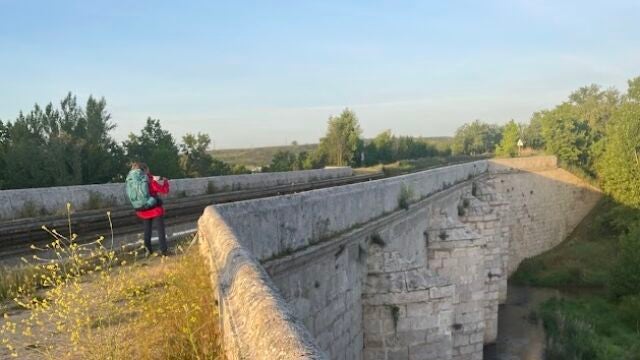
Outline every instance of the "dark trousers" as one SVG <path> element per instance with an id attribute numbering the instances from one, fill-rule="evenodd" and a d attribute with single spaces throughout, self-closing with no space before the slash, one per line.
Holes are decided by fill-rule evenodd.
<path id="1" fill-rule="evenodd" d="M 157 223 L 156 224 L 156 232 L 157 230 L 160 246 L 160 251 L 164 254 L 167 250 L 167 244 L 166 237 L 164 220 L 163 215 L 152 219 L 147 219 L 143 220 L 144 226 L 144 245 L 151 253 L 152 249 L 151 243 L 152 229 L 153 222 Z"/>

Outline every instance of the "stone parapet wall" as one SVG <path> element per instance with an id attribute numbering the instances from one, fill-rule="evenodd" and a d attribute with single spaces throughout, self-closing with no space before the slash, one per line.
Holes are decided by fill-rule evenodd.
<path id="1" fill-rule="evenodd" d="M 128 206 L 123 182 L 106 184 L 86 185 L 24 189 L 0 190 L 0 220 L 10 220 L 37 215 L 65 213 L 67 202 L 72 203 L 74 208 L 83 210 L 98 207 Z M 301 183 L 345 177 L 353 175 L 353 170 L 348 167 L 285 172 L 220 176 L 171 180 L 171 190 L 169 197 L 183 197 L 257 188 L 297 183 Z"/>
<path id="2" fill-rule="evenodd" d="M 401 176 L 283 196 L 222 204 L 216 208 L 234 230 L 242 244 L 262 261 L 305 248 L 397 210 L 400 206 L 403 198 L 405 203 L 415 202 L 486 172 L 488 165 L 486 160 L 473 162 L 424 171 Z"/>
<path id="3" fill-rule="evenodd" d="M 535 156 L 531 157 L 511 158 L 495 158 L 488 160 L 489 164 L 488 169 L 490 173 L 501 173 L 513 171 L 527 171 L 532 172 L 544 170 L 554 169 L 558 167 L 557 158 L 554 156 Z"/>
<path id="4" fill-rule="evenodd" d="M 198 233 L 201 251 L 210 269 L 212 283 L 217 291 L 217 299 L 222 328 L 224 350 L 227 359 L 262 359 L 267 360 L 284 359 L 329 359 L 316 345 L 310 334 L 294 315 L 262 267 L 249 252 L 240 245 L 232 231 L 217 213 L 214 207 L 208 207 L 198 222 Z"/>

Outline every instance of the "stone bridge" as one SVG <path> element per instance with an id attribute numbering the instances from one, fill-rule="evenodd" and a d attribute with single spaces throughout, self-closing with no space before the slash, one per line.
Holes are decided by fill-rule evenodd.
<path id="1" fill-rule="evenodd" d="M 601 192 L 558 167 L 554 156 L 497 160 L 485 160 L 420 172 L 398 177 L 277 197 L 239 202 L 208 207 L 199 221 L 198 231 L 201 248 L 210 266 L 212 282 L 217 293 L 225 350 L 229 359 L 482 359 L 484 344 L 496 341 L 498 305 L 506 299 L 508 277 L 524 259 L 550 249 L 562 241 L 599 200 Z"/>

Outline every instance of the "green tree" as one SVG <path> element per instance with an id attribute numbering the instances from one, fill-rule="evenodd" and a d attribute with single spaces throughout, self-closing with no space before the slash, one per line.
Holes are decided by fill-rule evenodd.
<path id="1" fill-rule="evenodd" d="M 345 166 L 351 165 L 358 161 L 357 156 L 357 150 L 362 146 L 362 142 L 360 138 L 361 132 L 359 123 L 355 113 L 351 109 L 346 109 L 338 116 L 333 116 L 329 118 L 327 132 L 325 136 L 320 141 L 319 147 L 320 157 L 325 157 L 328 165 Z"/>
<path id="2" fill-rule="evenodd" d="M 180 166 L 180 157 L 179 150 L 172 135 L 161 127 L 160 121 L 149 117 L 146 122 L 146 124 L 139 135 L 130 134 L 128 139 L 124 144 L 128 159 L 135 161 L 141 161 L 147 163 L 153 173 L 172 178 L 179 178 L 184 176 Z"/>
<path id="3" fill-rule="evenodd" d="M 104 98 L 97 100 L 91 96 L 87 100 L 85 111 L 85 121 L 86 127 L 84 141 L 80 143 L 83 147 L 82 154 L 82 173 L 83 183 L 105 183 L 114 180 L 123 180 L 127 170 L 124 149 L 112 138 L 110 134 L 116 127 L 106 109 L 106 102 Z"/>
<path id="4" fill-rule="evenodd" d="M 293 167 L 293 170 L 302 170 L 311 169 L 306 167 L 307 162 L 310 155 L 307 151 L 303 151 L 299 152 L 296 158 L 296 160 Z"/>
<path id="5" fill-rule="evenodd" d="M 597 168 L 603 189 L 619 202 L 633 207 L 640 208 L 640 102 L 626 102 L 615 111 L 608 125 L 604 146 L 604 152 L 598 161 Z"/>
<path id="6" fill-rule="evenodd" d="M 8 123 L 5 127 L 4 154 L 3 181 L 5 188 L 22 188 L 51 186 L 56 184 L 56 180 L 49 170 L 53 167 L 48 160 L 57 161 L 62 160 L 51 158 L 51 151 L 45 152 L 46 146 L 46 141 L 41 122 L 36 120 L 32 113 L 25 117 L 21 112 L 13 123 Z"/>
<path id="7" fill-rule="evenodd" d="M 187 177 L 201 177 L 210 176 L 212 173 L 213 158 L 209 152 L 209 147 L 211 143 L 211 139 L 207 134 L 199 133 L 195 135 L 188 133 L 183 138 L 183 144 L 181 144 L 181 164 L 182 170 Z"/>
<path id="8" fill-rule="evenodd" d="M 289 171 L 293 170 L 297 160 L 297 156 L 293 152 L 286 150 L 280 150 L 275 153 L 270 164 L 266 170 L 269 172 L 282 172 Z"/>
<path id="9" fill-rule="evenodd" d="M 244 174 L 249 174 L 252 172 L 243 165 L 237 164 L 235 164 L 231 166 L 231 174 L 237 175 Z"/>
<path id="10" fill-rule="evenodd" d="M 211 175 L 214 176 L 219 176 L 232 174 L 232 167 L 227 163 L 220 160 L 214 158 L 211 165 Z"/>
<path id="11" fill-rule="evenodd" d="M 27 115 L 20 113 L 15 121 L 4 126 L 4 143 L 6 160 L 4 164 L 3 186 L 16 188 L 24 187 L 83 184 L 92 183 L 103 183 L 119 178 L 124 170 L 124 158 L 122 148 L 111 138 L 110 133 L 115 127 L 110 120 L 110 116 L 106 111 L 106 103 L 104 99 L 96 100 L 90 95 L 85 110 L 78 105 L 76 97 L 69 92 L 57 109 L 50 103 L 42 109 L 37 103 Z"/>
<path id="12" fill-rule="evenodd" d="M 425 157 L 435 156 L 439 153 L 435 146 L 421 139 L 409 136 L 400 136 L 395 139 L 395 141 L 393 160 L 415 159 Z"/>
<path id="13" fill-rule="evenodd" d="M 314 151 L 313 151 L 306 156 L 303 160 L 303 169 L 316 169 L 323 168 L 327 163 L 327 155 L 320 147 Z"/>
<path id="14" fill-rule="evenodd" d="M 573 106 L 579 119 L 587 123 L 590 128 L 595 141 L 599 140 L 605 133 L 606 125 L 612 113 L 620 102 L 620 96 L 618 91 L 612 88 L 603 91 L 598 85 L 592 84 L 581 88 L 573 92 L 569 97 L 569 104 Z"/>
<path id="15" fill-rule="evenodd" d="M 628 80 L 628 89 L 626 97 L 629 100 L 627 101 L 640 102 L 640 76 L 632 79 Z"/>
<path id="16" fill-rule="evenodd" d="M 395 137 L 392 135 L 391 130 L 386 130 L 377 135 L 372 141 L 371 145 L 374 150 L 371 155 L 374 156 L 375 163 L 390 163 L 394 156 L 394 147 Z"/>
<path id="17" fill-rule="evenodd" d="M 546 145 L 547 151 L 557 156 L 561 161 L 588 169 L 589 163 L 590 146 L 592 145 L 592 140 L 588 123 L 581 119 L 575 108 L 570 103 L 565 103 L 550 111 L 545 111 L 541 112 L 542 122 L 542 133 Z"/>
<path id="18" fill-rule="evenodd" d="M 502 138 L 500 142 L 496 147 L 496 155 L 500 156 L 504 156 L 515 157 L 518 153 L 518 147 L 517 143 L 520 138 L 520 132 L 518 124 L 516 124 L 514 120 L 510 120 L 504 127 L 502 133 Z"/>
<path id="19" fill-rule="evenodd" d="M 539 112 L 535 112 L 532 116 L 530 120 L 529 124 L 523 125 L 522 135 L 522 139 L 525 147 L 528 147 L 534 149 L 544 149 L 545 145 L 544 138 L 542 132 L 542 121 L 543 113 Z"/>
<path id="20" fill-rule="evenodd" d="M 485 154 L 494 151 L 496 144 L 500 143 L 501 135 L 499 127 L 495 125 L 485 123 L 479 120 L 474 121 L 463 125 L 456 130 L 451 148 L 454 155 L 460 154 L 473 155 Z"/>

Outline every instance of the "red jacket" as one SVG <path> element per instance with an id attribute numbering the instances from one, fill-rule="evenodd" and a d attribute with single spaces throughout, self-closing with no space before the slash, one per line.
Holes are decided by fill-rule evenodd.
<path id="1" fill-rule="evenodd" d="M 148 173 L 149 181 L 149 194 L 153 197 L 159 197 L 159 194 L 169 194 L 169 181 L 165 180 L 162 185 L 154 179 L 152 174 Z M 141 219 L 152 219 L 164 215 L 164 209 L 162 205 L 145 210 L 136 211 L 137 216 Z"/>

